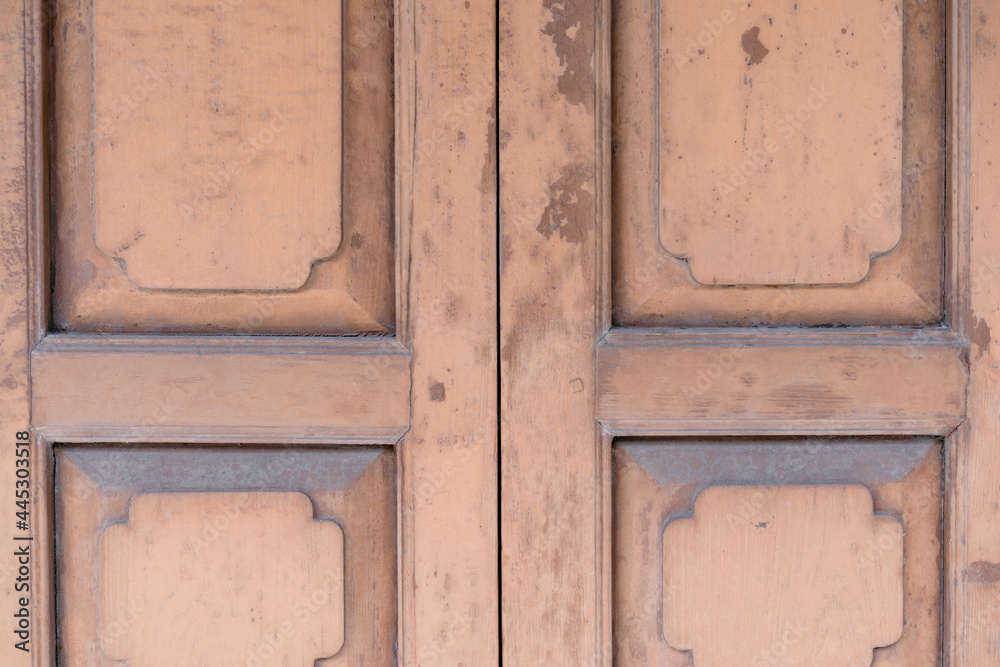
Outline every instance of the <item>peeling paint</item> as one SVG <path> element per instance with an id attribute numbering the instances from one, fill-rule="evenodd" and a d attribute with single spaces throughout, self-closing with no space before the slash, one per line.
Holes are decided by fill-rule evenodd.
<path id="1" fill-rule="evenodd" d="M 993 563 L 985 561 L 977 561 L 970 564 L 966 571 L 965 577 L 967 581 L 974 583 L 985 583 L 990 584 L 1000 582 L 1000 564 Z"/>
<path id="2" fill-rule="evenodd" d="M 554 233 L 558 231 L 560 238 L 573 244 L 582 244 L 594 224 L 594 200 L 592 194 L 586 191 L 583 186 L 589 181 L 590 171 L 586 166 L 574 165 L 563 169 L 560 178 L 550 187 L 550 200 L 537 227 L 538 232 L 544 235 L 546 239 L 550 239 Z"/>
<path id="3" fill-rule="evenodd" d="M 595 43 L 594 20 L 594 5 L 586 3 L 564 2 L 557 0 L 544 0 L 544 7 L 551 12 L 552 18 L 543 29 L 543 33 L 551 37 L 563 70 L 558 79 L 558 90 L 571 104 L 580 104 L 590 111 L 594 106 L 594 70 L 593 63 Z"/>
<path id="4" fill-rule="evenodd" d="M 990 329 L 986 321 L 973 316 L 972 321 L 972 325 L 970 333 L 970 341 L 976 349 L 978 358 L 988 353 L 991 340 L 991 334 Z"/>

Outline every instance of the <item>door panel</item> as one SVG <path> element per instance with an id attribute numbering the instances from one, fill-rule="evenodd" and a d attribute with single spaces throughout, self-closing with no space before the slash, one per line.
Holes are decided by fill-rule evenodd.
<path id="1" fill-rule="evenodd" d="M 827 656 L 820 664 L 871 664 L 874 647 L 878 665 L 935 665 L 941 646 L 942 519 L 944 515 L 942 442 L 932 439 L 884 438 L 737 438 L 625 439 L 617 440 L 613 453 L 614 606 L 615 660 L 620 664 L 688 665 L 687 650 L 710 655 L 725 651 L 722 664 L 811 664 L 805 656 Z M 699 522 L 703 541 L 696 546 L 680 531 L 690 516 Z M 821 509 L 816 498 L 800 498 L 802 488 L 835 495 L 836 503 Z M 727 491 L 706 513 L 703 493 Z M 871 520 L 889 522 L 881 532 L 872 531 Z M 733 634 L 746 639 L 732 642 Z"/>
<path id="2" fill-rule="evenodd" d="M 247 7 L 238 1 L 138 4 L 121 0 L 74 0 L 47 5 L 53 43 L 48 55 L 52 69 L 52 195 L 55 223 L 54 327 L 58 330 L 96 332 L 391 333 L 395 328 L 394 212 L 393 4 L 364 1 Z"/>
<path id="3" fill-rule="evenodd" d="M 133 447 L 103 444 L 60 446 L 56 449 L 56 526 L 60 665 L 112 665 L 127 658 L 134 665 L 194 664 L 200 658 L 210 663 L 311 664 L 310 657 L 322 665 L 356 664 L 393 665 L 396 628 L 396 463 L 391 447 L 318 448 L 284 447 L 209 448 L 187 445 Z"/>
<path id="4" fill-rule="evenodd" d="M 3 119 L 0 155 L 3 321 L 0 414 L 13 443 L 0 454 L 0 494 L 26 518 L 13 517 L 2 533 L 12 557 L 0 559 L 0 604 L 23 637 L 0 645 L 2 665 L 201 664 L 496 664 L 499 649 L 497 544 L 496 181 L 495 6 L 471 0 L 460 14 L 439 3 L 304 0 L 288 3 L 11 0 L 1 12 Z M 22 566 L 10 544 L 30 550 Z"/>
<path id="5" fill-rule="evenodd" d="M 509 664 L 809 664 L 1000 665 L 995 626 L 1000 619 L 997 526 L 996 369 L 996 207 L 995 116 L 997 10 L 984 2 L 806 5 L 799 3 L 534 3 L 501 1 L 501 125 L 501 249 L 502 579 L 504 658 Z"/>
<path id="6" fill-rule="evenodd" d="M 781 1 L 747 5 L 729 2 L 647 3 L 624 0 L 612 4 L 612 165 L 613 321 L 620 326 L 849 325 L 936 324 L 943 315 L 945 168 L 946 160 L 945 5 L 943 1 L 820 6 Z"/>

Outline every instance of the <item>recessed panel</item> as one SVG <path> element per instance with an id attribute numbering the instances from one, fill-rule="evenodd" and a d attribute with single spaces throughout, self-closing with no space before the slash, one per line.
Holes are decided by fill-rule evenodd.
<path id="1" fill-rule="evenodd" d="M 615 665 L 750 665 L 754 664 L 895 665 L 936 664 L 941 650 L 942 515 L 942 455 L 940 442 L 928 439 L 775 438 L 766 440 L 722 439 L 619 440 L 614 443 L 613 576 Z"/>
<path id="2" fill-rule="evenodd" d="M 612 18 L 612 229 L 613 317 L 616 324 L 634 326 L 727 326 L 757 324 L 848 325 L 926 324 L 941 321 L 944 262 L 945 68 L 944 3 L 855 2 L 830 6 L 775 0 L 742 4 L 719 0 L 641 2 L 618 0 Z"/>
<path id="3" fill-rule="evenodd" d="M 56 523 L 60 665 L 114 665 L 125 659 L 137 667 L 182 664 L 395 665 L 396 619 L 396 516 L 395 465 L 392 450 L 379 447 L 324 448 L 89 445 L 56 447 Z"/>
<path id="4" fill-rule="evenodd" d="M 52 191 L 55 234 L 53 320 L 56 329 L 99 332 L 384 333 L 394 330 L 393 8 L 390 2 L 308 0 L 304 3 L 187 1 L 179 4 L 120 0 L 70 0 L 52 13 Z"/>

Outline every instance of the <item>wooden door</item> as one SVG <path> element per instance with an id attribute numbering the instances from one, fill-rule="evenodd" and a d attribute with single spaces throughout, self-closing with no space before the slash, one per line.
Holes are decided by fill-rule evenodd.
<path id="1" fill-rule="evenodd" d="M 998 264 L 1000 16 L 996 3 L 955 0 L 821 3 L 784 0 L 542 2 L 500 1 L 501 199 L 500 272 L 502 634 L 505 665 L 1000 665 L 1000 372 Z"/>
<path id="2" fill-rule="evenodd" d="M 280 1 L 6 0 L 0 3 L 0 233 L 3 259 L 0 271 L 0 412 L 6 443 L 0 455 L 0 493 L 6 509 L 0 575 L 1 665 L 291 665 L 492 664 L 498 655 L 495 8 L 490 2 Z"/>

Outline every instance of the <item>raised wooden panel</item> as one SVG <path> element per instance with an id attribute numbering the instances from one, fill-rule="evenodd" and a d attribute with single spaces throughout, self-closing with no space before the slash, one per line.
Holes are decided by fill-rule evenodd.
<path id="1" fill-rule="evenodd" d="M 59 665 L 112 666 L 127 658 L 130 665 L 225 664 L 388 665 L 396 663 L 396 467 L 392 450 L 380 447 L 169 446 L 116 444 L 56 447 L 56 533 L 58 592 Z M 201 615 L 185 614 L 184 607 L 200 609 Z"/>
<path id="2" fill-rule="evenodd" d="M 965 345 L 952 335 L 929 332 L 845 331 L 831 332 L 790 329 L 778 332 L 728 331 L 708 334 L 704 331 L 610 333 L 597 351 L 599 397 L 596 416 L 613 433 L 735 433 L 751 430 L 758 433 L 843 433 L 949 434 L 966 417 L 964 386 L 967 376 Z"/>
<path id="3" fill-rule="evenodd" d="M 112 336 L 50 335 L 32 350 L 33 412 L 36 424 L 50 435 L 59 438 L 112 432 L 125 438 L 181 433 L 181 441 L 211 441 L 219 437 L 256 433 L 267 438 L 304 439 L 320 442 L 396 442 L 409 426 L 410 357 L 396 342 L 369 338 L 297 337 Z"/>
<path id="4" fill-rule="evenodd" d="M 615 0 L 612 31 L 612 316 L 617 325 L 719 326 L 757 324 L 927 324 L 943 317 L 945 120 L 944 3 L 854 2 L 833 7 L 776 0 L 754 3 Z"/>
<path id="5" fill-rule="evenodd" d="M 393 40 L 393 3 L 367 0 L 246 3 L 209 0 L 150 3 L 127 0 L 65 0 L 51 14 L 53 78 L 51 84 L 51 174 L 55 238 L 53 320 L 56 329 L 101 332 L 384 333 L 395 329 Z"/>
<path id="6" fill-rule="evenodd" d="M 100 250 L 123 261 L 128 278 L 139 288 L 206 290 L 274 290 L 302 288 L 315 261 L 333 255 L 341 239 L 341 2 L 310 0 L 294 3 L 268 0 L 228 12 L 204 0 L 139 4 L 133 0 L 94 0 L 95 239 Z"/>
<path id="7" fill-rule="evenodd" d="M 267 660 L 273 664 L 308 665 L 337 653 L 344 644 L 344 534 L 337 522 L 314 520 L 310 497 L 296 492 L 246 493 L 155 493 L 136 496 L 129 506 L 128 522 L 105 527 L 100 539 L 100 634 L 103 653 L 117 660 L 127 660 L 131 667 L 161 667 L 229 662 L 248 647 L 271 647 Z"/>
<path id="8" fill-rule="evenodd" d="M 697 667 L 768 664 L 778 657 L 787 664 L 821 664 L 829 667 L 871 665 L 872 649 L 897 642 L 903 629 L 903 528 L 896 518 L 873 515 L 872 494 L 863 485 L 711 486 L 696 496 L 693 517 L 676 519 L 667 524 L 663 536 L 664 637 L 672 647 L 692 652 Z"/>
<path id="9" fill-rule="evenodd" d="M 943 461 L 940 441 L 910 438 L 774 438 L 763 440 L 720 438 L 715 439 L 617 440 L 613 448 L 612 566 L 614 659 L 615 665 L 697 665 L 810 664 L 837 665 L 937 665 L 941 654 Z"/>
<path id="10" fill-rule="evenodd" d="M 797 3 L 792 0 L 761 0 L 748 7 L 727 0 L 661 1 L 659 92 L 660 239 L 668 252 L 686 259 L 694 279 L 705 285 L 857 283 L 869 273 L 869 256 L 893 249 L 901 235 L 901 188 L 903 40 L 902 30 L 883 31 L 897 17 L 898 5 L 857 0 L 836 5 Z M 877 207 L 875 216 L 865 212 L 870 205 Z"/>

